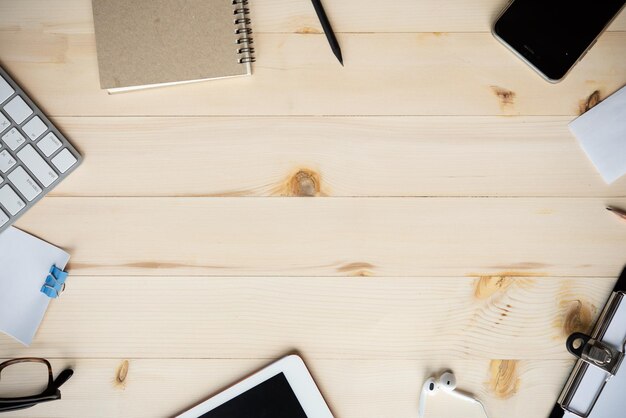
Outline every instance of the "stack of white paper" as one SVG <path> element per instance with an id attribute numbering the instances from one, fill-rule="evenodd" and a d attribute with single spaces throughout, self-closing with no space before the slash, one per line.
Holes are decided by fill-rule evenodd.
<path id="1" fill-rule="evenodd" d="M 626 173 L 626 87 L 624 87 L 570 123 L 569 128 L 578 139 L 581 145 L 602 176 L 606 183 L 611 183 Z"/>
<path id="2" fill-rule="evenodd" d="M 64 269 L 69 259 L 69 254 L 60 249 L 15 228 L 11 227 L 0 234 L 0 330 L 26 345 L 30 344 L 42 320 L 48 305 L 50 298 L 40 292 L 52 265 L 56 265 L 59 269 Z"/>

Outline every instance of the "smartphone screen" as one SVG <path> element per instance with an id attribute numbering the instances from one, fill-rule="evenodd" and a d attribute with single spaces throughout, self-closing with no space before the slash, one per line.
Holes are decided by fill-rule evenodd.
<path id="1" fill-rule="evenodd" d="M 494 33 L 516 51 L 549 79 L 553 81 L 561 80 L 625 4 L 626 0 L 515 0 L 503 13 L 494 26 Z"/>

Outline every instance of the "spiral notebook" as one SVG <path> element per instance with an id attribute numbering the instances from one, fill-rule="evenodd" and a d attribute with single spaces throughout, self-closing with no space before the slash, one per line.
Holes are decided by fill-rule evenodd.
<path id="1" fill-rule="evenodd" d="M 92 0 L 101 88 L 113 93 L 251 74 L 251 64 L 254 60 L 248 4 L 248 0 Z"/>

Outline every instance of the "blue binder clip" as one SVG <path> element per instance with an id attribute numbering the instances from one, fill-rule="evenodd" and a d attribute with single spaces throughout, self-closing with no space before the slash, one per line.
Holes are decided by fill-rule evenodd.
<path id="1" fill-rule="evenodd" d="M 64 291 L 65 287 L 65 282 L 69 274 L 60 269 L 53 265 L 49 272 L 50 274 L 46 278 L 45 282 L 40 291 L 50 298 L 57 298 Z"/>

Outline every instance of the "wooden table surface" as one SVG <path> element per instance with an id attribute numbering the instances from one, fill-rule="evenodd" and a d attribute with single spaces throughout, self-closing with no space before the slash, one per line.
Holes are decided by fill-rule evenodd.
<path id="1" fill-rule="evenodd" d="M 549 85 L 494 40 L 489 29 L 506 0 L 464 0 L 326 1 L 326 7 L 344 52 L 345 69 L 333 57 L 309 0 L 261 0 L 251 3 L 257 53 L 254 76 L 110 96 L 99 87 L 90 0 L 0 0 L 0 60 L 85 156 L 84 165 L 18 221 L 17 226 L 68 250 L 72 254 L 67 292 L 52 303 L 32 346 L 27 348 L 0 334 L 0 357 L 44 356 L 58 369 L 72 365 L 76 374 L 62 389 L 64 399 L 13 415 L 21 417 L 169 417 L 287 352 L 300 351 L 338 418 L 415 418 L 421 382 L 430 374 L 451 367 L 461 386 L 483 399 L 493 418 L 546 417 L 573 363 L 563 344 L 570 332 L 590 329 L 626 260 L 626 227 L 604 209 L 607 204 L 626 206 L 626 177 L 607 187 L 566 127 L 570 120 L 626 83 L 626 12 L 622 14 L 563 83 Z M 431 409 L 429 417 L 459 417 L 467 413 Z"/>

